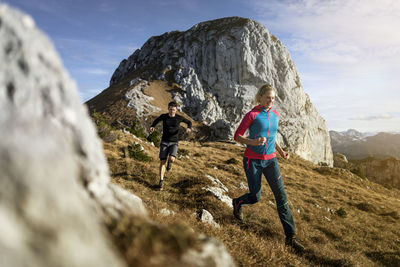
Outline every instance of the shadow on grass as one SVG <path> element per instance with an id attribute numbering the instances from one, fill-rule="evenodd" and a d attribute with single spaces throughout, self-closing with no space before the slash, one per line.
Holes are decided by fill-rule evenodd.
<path id="1" fill-rule="evenodd" d="M 266 239 L 270 239 L 273 238 L 278 239 L 282 237 L 282 236 L 275 231 L 272 227 L 270 227 L 268 222 L 264 223 L 257 222 L 250 220 L 246 220 L 246 217 L 243 222 L 237 221 L 239 220 L 234 219 L 235 221 L 243 231 L 249 231 L 257 235 L 262 238 Z"/>
<path id="2" fill-rule="evenodd" d="M 322 255 L 319 255 L 314 251 L 310 249 L 306 249 L 306 250 L 302 255 L 298 255 L 303 257 L 309 261 L 314 265 L 323 266 L 342 267 L 346 267 L 355 266 L 351 263 L 350 263 L 345 259 L 333 259 L 326 257 Z"/>
<path id="3" fill-rule="evenodd" d="M 400 253 L 399 251 L 395 252 L 385 252 L 378 251 L 374 252 L 369 252 L 365 253 L 365 255 L 375 262 L 379 263 L 385 266 L 400 266 Z"/>
<path id="4" fill-rule="evenodd" d="M 118 177 L 127 181 L 133 181 L 138 183 L 148 188 L 153 190 L 157 190 L 158 188 L 158 183 L 154 184 L 150 183 L 148 177 L 132 174 L 128 174 L 127 172 L 122 172 L 114 174 L 113 173 L 112 177 Z M 155 176 L 156 176 L 156 174 L 152 174 Z"/>
<path id="5" fill-rule="evenodd" d="M 193 178 L 184 179 L 172 184 L 171 183 L 171 187 L 177 190 L 177 194 L 174 194 L 170 200 L 178 205 L 182 208 L 198 209 L 202 208 L 207 209 L 207 203 L 206 199 L 208 194 L 202 187 L 206 186 L 206 183 L 198 178 L 192 177 Z"/>
<path id="6" fill-rule="evenodd" d="M 184 179 L 170 185 L 173 187 L 177 189 L 178 189 L 179 193 L 182 194 L 188 194 L 190 190 L 191 191 L 194 191 L 190 189 L 196 189 L 206 185 L 206 183 L 202 180 L 198 179 L 200 178 L 193 177 L 193 178 Z"/>
<path id="7" fill-rule="evenodd" d="M 342 241 L 342 238 L 338 235 L 331 231 L 325 228 L 318 226 L 320 227 L 316 227 L 316 229 L 317 229 L 323 233 L 324 233 L 326 237 L 333 241 Z"/>

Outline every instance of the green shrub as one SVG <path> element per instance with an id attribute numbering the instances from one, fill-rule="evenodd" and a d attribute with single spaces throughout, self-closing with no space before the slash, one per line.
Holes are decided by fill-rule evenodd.
<path id="1" fill-rule="evenodd" d="M 92 116 L 93 120 L 96 125 L 98 134 L 100 138 L 109 143 L 114 142 L 117 138 L 118 137 L 115 133 L 114 131 L 115 129 L 107 123 L 104 117 L 98 112 L 94 111 L 91 116 Z"/>
<path id="2" fill-rule="evenodd" d="M 234 158 L 231 158 L 229 159 L 224 163 L 229 164 L 236 164 L 240 162 Z"/>
<path id="3" fill-rule="evenodd" d="M 100 113 L 95 110 L 94 110 L 92 114 L 91 115 L 93 119 L 93 120 L 97 126 L 98 126 L 102 125 L 107 124 L 104 118 Z"/>
<path id="4" fill-rule="evenodd" d="M 339 216 L 345 218 L 343 217 L 347 217 L 347 213 L 344 209 L 343 207 L 342 207 L 338 209 L 335 213 Z"/>
<path id="5" fill-rule="evenodd" d="M 367 212 L 375 212 L 376 210 L 376 209 L 373 205 L 368 202 L 364 202 L 366 201 L 362 202 L 361 202 L 354 205 L 354 206 L 360 210 Z"/>
<path id="6" fill-rule="evenodd" d="M 178 149 L 177 154 L 178 157 L 184 157 L 189 156 L 189 150 L 183 149 Z"/>
<path id="7" fill-rule="evenodd" d="M 137 160 L 145 162 L 148 162 L 152 159 L 142 150 L 142 146 L 139 144 L 136 144 L 132 145 L 128 145 L 128 154 L 130 158 L 133 158 Z"/>
<path id="8" fill-rule="evenodd" d="M 365 172 L 363 168 L 359 167 L 355 167 L 350 170 L 350 171 L 356 175 L 362 178 L 365 178 Z"/>
<path id="9" fill-rule="evenodd" d="M 129 132 L 138 137 L 142 138 L 146 138 L 146 136 L 143 127 L 137 121 L 133 121 L 132 124 L 133 125 L 129 128 L 128 129 Z"/>
<path id="10" fill-rule="evenodd" d="M 156 129 L 147 137 L 147 139 L 149 142 L 153 142 L 156 147 L 160 146 L 162 136 L 161 132 Z"/>
<path id="11" fill-rule="evenodd" d="M 100 137 L 105 141 L 103 142 L 111 143 L 118 139 L 118 134 L 117 134 L 113 131 L 109 131 L 107 130 L 106 132 L 102 133 Z"/>

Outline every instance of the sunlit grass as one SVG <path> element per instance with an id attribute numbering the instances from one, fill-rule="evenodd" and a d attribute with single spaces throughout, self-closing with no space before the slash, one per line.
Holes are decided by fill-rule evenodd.
<path id="1" fill-rule="evenodd" d="M 165 179 L 165 189 L 160 192 L 153 190 L 158 181 L 158 148 L 143 141 L 144 152 L 152 159 L 148 162 L 138 161 L 124 154 L 124 148 L 136 141 L 130 134 L 118 133 L 119 139 L 112 143 L 104 143 L 104 149 L 111 169 L 112 181 L 142 198 L 153 221 L 158 222 L 161 230 L 165 226 L 182 229 L 192 229 L 196 232 L 215 237 L 223 242 L 239 266 L 308 266 L 312 265 L 335 266 L 400 266 L 400 224 L 399 220 L 400 200 L 399 190 L 389 189 L 361 178 L 347 170 L 327 167 L 319 167 L 294 155 L 287 161 L 279 158 L 282 175 L 296 224 L 299 238 L 308 250 L 301 256 L 294 254 L 284 246 L 284 234 L 276 210 L 273 196 L 264 178 L 262 184 L 262 196 L 260 202 L 254 205 L 244 207 L 245 222 L 238 222 L 232 217 L 232 209 L 202 188 L 212 183 L 204 175 L 210 175 L 220 180 L 229 190 L 228 195 L 232 198 L 245 193 L 245 189 L 241 189 L 241 183 L 247 184 L 242 167 L 242 147 L 229 143 L 218 142 L 214 143 L 180 142 L 179 148 L 185 155 L 177 160 Z M 183 248 L 170 247 L 159 251 L 156 244 L 152 243 L 147 250 L 129 262 L 140 262 L 140 256 L 154 253 L 155 257 L 167 253 L 172 254 L 176 259 Z M 198 221 L 197 216 L 200 209 L 207 209 L 221 227 L 216 228 Z M 173 240 L 184 240 L 183 244 L 191 246 L 196 244 L 188 235 L 189 231 L 170 231 Z M 140 236 L 137 241 L 119 247 L 125 255 L 131 246 L 140 246 L 146 237 Z M 173 216 L 165 216 L 159 212 L 164 208 L 174 212 Z M 137 235 L 137 230 L 129 230 L 124 238 L 132 238 L 128 235 Z M 163 242 L 161 238 L 154 237 L 154 242 Z M 131 222 L 132 227 L 139 227 Z M 122 241 L 117 238 L 117 244 Z"/>

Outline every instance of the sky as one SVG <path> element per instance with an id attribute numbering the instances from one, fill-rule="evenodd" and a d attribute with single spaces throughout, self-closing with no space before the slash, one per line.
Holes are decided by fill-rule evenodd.
<path id="1" fill-rule="evenodd" d="M 88 100 L 108 87 L 110 78 L 120 62 L 142 46 L 150 37 L 174 30 L 185 31 L 200 22 L 230 16 L 239 16 L 252 19 L 262 24 L 285 45 L 297 67 L 304 90 L 309 95 L 312 102 L 326 122 L 329 130 L 343 131 L 351 128 L 363 132 L 400 132 L 400 0 L 217 0 L 129 0 L 0 0 L 32 16 L 37 26 L 49 36 L 58 51 L 69 74 L 77 83 L 82 101 Z"/>

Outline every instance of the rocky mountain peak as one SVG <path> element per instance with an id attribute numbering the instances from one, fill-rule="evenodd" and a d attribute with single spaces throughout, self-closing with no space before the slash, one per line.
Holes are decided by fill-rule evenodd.
<path id="1" fill-rule="evenodd" d="M 341 132 L 345 135 L 351 137 L 358 138 L 360 139 L 364 137 L 364 134 L 354 129 L 348 129 L 347 131 Z"/>
<path id="2" fill-rule="evenodd" d="M 126 59 L 123 60 L 115 71 L 110 81 L 111 86 L 118 84 L 125 77 L 139 77 L 145 80 L 163 80 L 177 85 L 178 89 L 173 92 L 173 99 L 180 104 L 180 109 L 196 120 L 204 123 L 211 128 L 211 137 L 217 139 L 230 139 L 242 118 L 253 107 L 255 94 L 260 86 L 267 83 L 277 89 L 276 108 L 281 115 L 278 139 L 282 146 L 315 163 L 324 163 L 332 166 L 333 158 L 329 136 L 324 119 L 320 116 L 302 87 L 297 69 L 284 45 L 262 25 L 252 20 L 238 17 L 229 17 L 196 24 L 187 31 L 174 31 L 150 38 L 143 46 Z"/>

